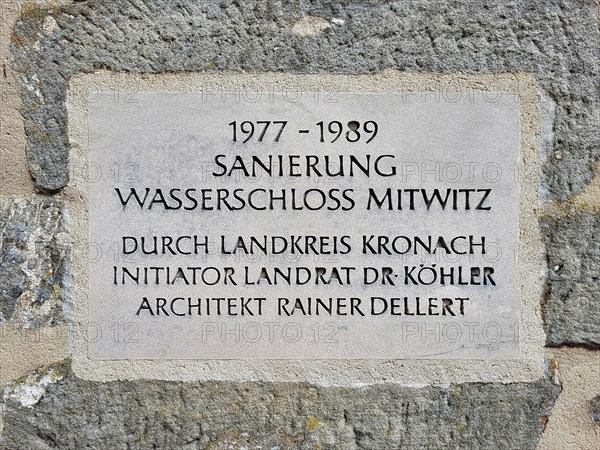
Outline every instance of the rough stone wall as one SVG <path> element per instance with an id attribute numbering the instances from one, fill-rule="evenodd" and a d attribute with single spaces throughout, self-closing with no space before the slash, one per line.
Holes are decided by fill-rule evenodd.
<path id="1" fill-rule="evenodd" d="M 570 347 L 600 348 L 599 271 L 600 182 L 594 178 L 600 153 L 600 37 L 597 1 L 589 0 L 350 1 L 231 1 L 91 0 L 80 2 L 2 2 L 1 54 L 3 59 L 0 135 L 0 194 L 0 220 L 0 384 L 48 360 L 61 361 L 68 346 L 66 333 L 38 354 L 35 342 L 23 348 L 23 334 L 12 334 L 11 328 L 58 330 L 68 318 L 70 299 L 68 214 L 61 200 L 69 180 L 66 97 L 68 80 L 77 73 L 106 69 L 119 72 L 237 71 L 364 74 L 392 68 L 412 72 L 531 73 L 539 83 L 541 105 L 547 122 L 543 138 L 544 176 L 539 195 L 547 201 L 540 224 L 547 251 L 546 294 L 542 302 L 547 338 L 548 352 L 548 375 L 530 383 L 472 383 L 414 388 L 392 385 L 357 387 L 321 387 L 299 384 L 138 381 L 92 382 L 77 378 L 66 363 L 43 368 L 5 386 L 0 448 L 259 448 L 349 449 L 424 448 L 536 448 L 553 449 L 600 448 L 597 397 L 600 393 L 598 352 Z M 28 167 L 37 190 L 54 195 L 34 195 Z M 14 352 L 31 352 L 30 360 Z"/>
<path id="2" fill-rule="evenodd" d="M 553 137 L 545 167 L 545 186 L 552 198 L 563 199 L 579 192 L 592 177 L 600 146 L 599 122 L 600 84 L 599 45 L 596 2 L 589 0 L 538 0 L 516 1 L 458 0 L 447 2 L 420 0 L 397 2 L 376 1 L 340 2 L 321 0 L 315 2 L 275 1 L 212 2 L 143 0 L 128 2 L 95 0 L 80 2 L 57 8 L 33 8 L 25 13 L 14 29 L 11 48 L 22 91 L 30 167 L 38 189 L 57 191 L 68 184 L 68 147 L 65 97 L 68 80 L 73 74 L 103 69 L 120 72 L 151 73 L 187 71 L 254 71 L 269 72 L 366 74 L 390 68 L 411 72 L 527 72 L 535 75 L 543 92 L 555 103 Z M 306 16 L 317 16 L 329 22 L 329 26 L 311 37 L 294 32 L 294 24 Z"/>
<path id="3" fill-rule="evenodd" d="M 458 448 L 479 449 L 534 449 L 560 388 L 545 379 L 533 383 L 487 384 L 474 383 L 416 388 L 389 385 L 326 388 L 294 383 L 159 382 L 143 380 L 101 383 L 77 379 L 70 375 L 68 365 L 51 367 L 46 371 L 9 384 L 5 392 L 6 419 L 0 445 L 9 450 L 54 448 L 67 449 L 97 448 L 128 449 L 178 448 L 185 449 L 277 448 L 282 449 L 426 449 Z"/>
<path id="4" fill-rule="evenodd" d="M 600 348 L 600 303 L 598 299 L 598 291 L 600 276 L 600 241 L 597 240 L 600 235 L 600 215 L 586 211 L 568 215 L 567 217 L 546 217 L 542 222 L 542 228 L 546 237 L 548 273 L 548 296 L 545 308 L 545 318 L 547 326 L 547 344 L 552 346 L 565 345 L 581 345 L 596 348 Z"/>

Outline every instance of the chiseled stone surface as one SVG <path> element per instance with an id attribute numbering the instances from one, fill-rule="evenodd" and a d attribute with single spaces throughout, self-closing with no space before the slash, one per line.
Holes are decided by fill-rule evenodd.
<path id="1" fill-rule="evenodd" d="M 547 346 L 569 345 L 579 345 L 600 348 L 600 303 L 599 299 L 600 277 L 600 214 L 589 212 L 579 212 L 560 218 L 546 217 L 541 223 L 547 251 L 548 276 L 544 318 L 547 335 Z"/>
<path id="2" fill-rule="evenodd" d="M 61 200 L 42 196 L 35 196 L 25 199 L 8 198 L 0 200 L 0 325 L 9 321 L 14 325 L 26 328 L 37 327 L 47 324 L 56 324 L 64 322 L 64 309 L 68 302 L 70 244 L 66 235 L 64 205 Z"/>
<path id="3" fill-rule="evenodd" d="M 414 388 L 395 385 L 375 385 L 360 387 L 323 387 L 294 383 L 261 383 L 134 381 L 94 382 L 75 378 L 67 362 L 42 369 L 8 385 L 4 392 L 4 430 L 0 445 L 3 449 L 80 449 L 84 448 L 145 449 L 159 448 L 204 449 L 276 448 L 282 449 L 422 449 L 426 448 L 535 449 L 560 389 L 545 378 L 531 383 L 493 384 L 476 383 Z"/>
<path id="4" fill-rule="evenodd" d="M 416 0 L 396 2 L 376 1 L 226 1 L 215 2 L 146 0 L 90 0 L 59 6 L 26 8 L 22 18 L 15 26 L 11 44 L 15 70 L 20 74 L 30 167 L 38 188 L 47 191 L 58 191 L 68 183 L 68 147 L 65 96 L 68 81 L 73 74 L 103 69 L 125 72 L 148 73 L 183 71 L 273 71 L 295 73 L 331 73 L 360 74 L 377 72 L 390 68 L 411 72 L 530 72 L 539 80 L 540 88 L 556 107 L 545 170 L 547 187 L 552 197 L 562 199 L 581 191 L 592 175 L 594 165 L 600 154 L 599 116 L 600 92 L 600 33 L 597 20 L 597 6 L 595 0 L 457 0 L 446 2 Z M 297 32 L 307 17 L 320 17 L 330 24 L 321 23 L 309 33 Z"/>

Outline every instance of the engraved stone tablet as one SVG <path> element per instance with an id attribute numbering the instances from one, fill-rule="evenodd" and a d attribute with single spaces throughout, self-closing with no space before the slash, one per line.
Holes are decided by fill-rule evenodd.
<path id="1" fill-rule="evenodd" d="M 89 183 L 89 238 L 97 250 L 89 265 L 89 320 L 104 329 L 104 338 L 87 342 L 91 359 L 384 359 L 417 358 L 502 359 L 518 357 L 519 292 L 517 250 L 519 235 L 519 100 L 513 94 L 470 91 L 446 96 L 430 93 L 278 93 L 264 92 L 177 93 L 140 92 L 123 101 L 123 93 L 103 92 L 89 98 L 89 156 L 91 166 L 104 174 Z"/>

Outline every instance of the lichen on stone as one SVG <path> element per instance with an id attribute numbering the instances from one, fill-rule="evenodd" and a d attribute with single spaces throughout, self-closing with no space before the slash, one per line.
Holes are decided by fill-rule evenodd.
<path id="1" fill-rule="evenodd" d="M 44 395 L 48 386 L 56 383 L 65 378 L 70 372 L 70 366 L 67 362 L 52 365 L 38 369 L 17 380 L 9 382 L 4 388 L 3 399 L 5 402 L 9 400 L 17 402 L 23 407 L 32 408 Z"/>
<path id="2" fill-rule="evenodd" d="M 42 196 L 35 196 L 25 199 L 8 198 L 0 200 L 0 325 L 8 322 L 20 328 L 35 328 L 47 324 L 55 325 L 65 322 L 64 307 L 70 300 L 70 284 L 69 269 L 71 253 L 71 246 L 66 226 L 65 207 L 61 200 Z"/>

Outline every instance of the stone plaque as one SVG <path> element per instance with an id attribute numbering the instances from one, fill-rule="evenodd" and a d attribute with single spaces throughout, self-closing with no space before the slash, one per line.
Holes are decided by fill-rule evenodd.
<path id="1" fill-rule="evenodd" d="M 89 234 L 95 250 L 89 262 L 89 321 L 102 330 L 102 338 L 87 341 L 90 359 L 389 359 L 413 358 L 502 359 L 519 357 L 519 278 L 518 274 L 520 121 L 518 96 L 506 93 L 467 91 L 448 94 L 421 93 L 265 92 L 130 93 L 102 92 L 89 97 L 89 156 L 91 170 L 103 174 L 89 183 Z"/>

